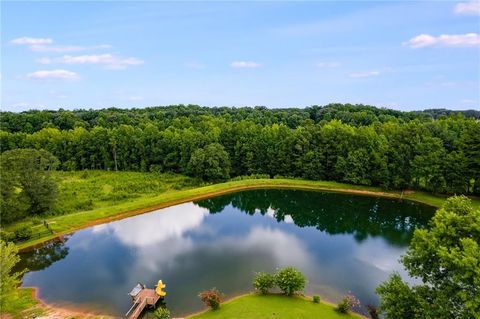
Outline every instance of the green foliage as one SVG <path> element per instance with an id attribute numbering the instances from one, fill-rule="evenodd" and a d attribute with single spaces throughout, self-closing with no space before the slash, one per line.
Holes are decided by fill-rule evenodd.
<path id="1" fill-rule="evenodd" d="M 228 179 L 230 176 L 230 162 L 228 153 L 225 151 L 223 146 L 217 143 L 206 145 L 204 148 L 195 150 L 190 159 L 187 170 L 190 175 L 194 176 L 207 181 L 219 181 Z"/>
<path id="2" fill-rule="evenodd" d="M 287 267 L 279 270 L 275 275 L 275 283 L 285 295 L 291 296 L 304 290 L 307 280 L 305 276 L 299 271 L 293 267 Z"/>
<path id="3" fill-rule="evenodd" d="M 480 313 L 480 295 L 477 290 L 480 285 L 480 211 L 472 208 L 470 200 L 463 196 L 456 196 L 447 200 L 443 208 L 439 209 L 431 221 L 429 229 L 417 229 L 407 252 L 402 261 L 410 276 L 417 277 L 424 283 L 411 287 L 403 281 L 398 274 L 391 275 L 390 279 L 377 288 L 377 292 L 381 297 L 381 308 L 387 318 L 423 318 L 427 317 L 438 318 L 477 318 Z"/>
<path id="4" fill-rule="evenodd" d="M 154 312 L 154 318 L 157 319 L 170 319 L 171 317 L 170 311 L 167 308 L 163 307 L 158 307 Z"/>
<path id="5" fill-rule="evenodd" d="M 336 310 L 341 313 L 345 314 L 347 313 L 354 308 L 359 306 L 360 304 L 359 300 L 354 296 L 350 293 L 349 292 L 337 305 Z"/>
<path id="6" fill-rule="evenodd" d="M 217 288 L 212 288 L 212 289 L 203 291 L 199 295 L 199 297 L 206 306 L 211 308 L 213 310 L 219 310 L 222 299 L 222 295 Z"/>
<path id="7" fill-rule="evenodd" d="M 10 231 L 8 231 L 4 229 L 0 229 L 0 240 L 7 242 L 12 241 L 15 239 L 15 233 Z"/>
<path id="8" fill-rule="evenodd" d="M 113 171 L 166 172 L 188 174 L 211 182 L 239 176 L 283 176 L 377 186 L 389 189 L 402 189 L 413 188 L 442 193 L 480 194 L 480 124 L 478 111 L 463 112 L 466 117 L 447 110 L 430 110 L 423 112 L 402 112 L 361 105 L 334 104 L 301 109 L 233 108 L 204 108 L 197 106 L 175 106 L 128 110 L 115 109 L 43 112 L 1 113 L 0 148 L 5 151 L 24 148 L 45 149 L 59 158 L 61 170 L 103 169 Z M 11 196 L 1 204 L 22 211 L 22 206 L 29 206 L 28 200 L 19 194 L 15 195 L 15 187 L 8 187 Z M 118 194 L 121 201 L 128 194 Z"/>
<path id="9" fill-rule="evenodd" d="M 254 289 L 258 291 L 262 294 L 267 294 L 271 288 L 272 289 L 275 285 L 275 278 L 273 275 L 266 273 L 257 273 L 254 278 L 253 285 Z"/>
<path id="10" fill-rule="evenodd" d="M 8 223 L 22 218 L 28 215 L 32 215 L 45 213 L 53 204 L 56 198 L 57 190 L 55 182 L 52 178 L 50 172 L 58 166 L 58 159 L 50 153 L 44 150 L 26 149 L 16 149 L 5 152 L 1 154 L 0 163 L 1 168 L 0 173 L 0 208 L 3 221 Z"/>
<path id="11" fill-rule="evenodd" d="M 15 303 L 15 302 L 18 297 L 17 287 L 19 286 L 22 273 L 18 272 L 11 272 L 20 259 L 18 255 L 18 250 L 16 246 L 12 243 L 7 243 L 0 239 L 0 309 L 7 311 L 9 310 L 9 306 Z"/>
<path id="12" fill-rule="evenodd" d="M 321 299 L 319 295 L 315 295 L 312 297 L 312 301 L 315 303 L 320 303 L 320 299 Z"/>
<path id="13" fill-rule="evenodd" d="M 16 230 L 15 231 L 15 239 L 22 240 L 26 240 L 32 237 L 32 231 L 29 226 L 25 226 Z"/>
<path id="14" fill-rule="evenodd" d="M 170 174 L 130 172 L 116 172 L 94 171 L 89 171 L 71 172 L 55 172 L 55 176 L 58 181 L 58 199 L 54 207 L 49 211 L 53 215 L 63 215 L 87 210 L 110 207 L 114 205 L 124 203 L 144 197 L 150 197 L 178 189 L 186 189 L 201 185 L 201 182 L 193 178 L 174 174 Z"/>
<path id="15" fill-rule="evenodd" d="M 336 310 L 341 313 L 348 313 L 350 309 L 348 302 L 346 299 L 342 299 L 337 305 Z"/>

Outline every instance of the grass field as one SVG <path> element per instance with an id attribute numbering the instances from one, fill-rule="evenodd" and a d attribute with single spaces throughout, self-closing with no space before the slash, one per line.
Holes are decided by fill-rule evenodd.
<path id="1" fill-rule="evenodd" d="M 434 206 L 441 206 L 445 200 L 446 196 L 438 196 L 422 192 L 408 192 L 404 194 L 397 192 L 386 192 L 376 187 L 362 186 L 323 181 L 311 181 L 295 179 L 247 179 L 209 185 L 205 185 L 197 180 L 180 175 L 151 173 L 129 172 L 83 171 L 79 172 L 56 172 L 56 177 L 59 181 L 59 198 L 57 204 L 45 218 L 29 218 L 6 226 L 6 231 L 13 231 L 26 226 L 31 228 L 35 238 L 19 244 L 19 248 L 25 248 L 88 226 L 119 219 L 188 201 L 246 189 L 265 188 L 290 188 L 310 190 L 331 191 L 396 198 L 401 198 L 420 202 Z M 45 228 L 42 223 L 42 219 L 46 219 L 55 234 L 45 234 Z M 476 199 L 473 203 L 476 207 L 480 207 L 480 200 Z"/>
<path id="2" fill-rule="evenodd" d="M 240 296 L 222 304 L 220 309 L 215 311 L 209 310 L 186 318 L 191 319 L 228 319 L 232 318 L 239 319 L 250 319 L 254 318 L 273 319 L 292 319 L 311 318 L 334 319 L 343 319 L 360 318 L 361 316 L 354 314 L 342 314 L 335 311 L 333 306 L 322 302 L 317 304 L 309 300 L 299 297 L 289 297 L 281 295 L 264 295 L 248 294 L 250 295 Z"/>

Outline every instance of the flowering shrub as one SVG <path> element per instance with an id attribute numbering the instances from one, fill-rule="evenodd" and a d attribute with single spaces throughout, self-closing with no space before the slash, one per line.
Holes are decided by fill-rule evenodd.
<path id="1" fill-rule="evenodd" d="M 301 272 L 296 269 L 292 267 L 287 267 L 278 271 L 275 275 L 275 282 L 280 289 L 287 295 L 290 296 L 294 294 L 303 290 L 307 282 L 306 278 Z"/>
<path id="2" fill-rule="evenodd" d="M 353 294 L 349 293 L 338 303 L 336 310 L 340 312 L 341 313 L 348 313 L 351 309 L 359 306 L 360 302 Z"/>
<path id="3" fill-rule="evenodd" d="M 220 308 L 220 305 L 222 297 L 221 294 L 218 289 L 214 288 L 211 288 L 213 289 L 203 291 L 199 294 L 199 298 L 204 302 L 206 306 L 211 308 L 212 310 L 216 310 Z"/>
<path id="4" fill-rule="evenodd" d="M 257 273 L 254 279 L 253 283 L 254 289 L 258 291 L 262 294 L 266 294 L 270 291 L 268 290 L 271 289 L 275 286 L 275 278 L 273 275 L 266 273 Z"/>

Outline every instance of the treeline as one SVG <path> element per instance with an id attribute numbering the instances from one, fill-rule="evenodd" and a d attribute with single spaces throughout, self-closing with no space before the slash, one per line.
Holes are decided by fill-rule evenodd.
<path id="1" fill-rule="evenodd" d="M 79 126 L 90 130 L 96 126 L 112 128 L 122 125 L 128 125 L 137 126 L 151 123 L 163 129 L 171 125 L 178 117 L 185 117 L 195 123 L 203 116 L 211 116 L 224 119 L 230 122 L 237 122 L 245 120 L 262 125 L 283 124 L 290 128 L 312 124 L 325 123 L 335 119 L 354 126 L 364 126 L 376 123 L 395 122 L 403 123 L 413 120 L 427 121 L 453 115 L 462 115 L 467 118 L 480 119 L 480 111 L 473 110 L 461 111 L 455 111 L 443 109 L 432 109 L 421 111 L 405 112 L 365 105 L 337 104 L 330 104 L 325 106 L 313 106 L 305 108 L 271 109 L 262 106 L 234 108 L 228 107 L 218 107 L 210 108 L 193 105 L 178 105 L 162 107 L 151 107 L 139 109 L 124 109 L 112 108 L 96 110 L 61 110 L 57 111 L 41 110 L 33 110 L 19 113 L 7 112 L 0 112 L 0 126 L 2 130 L 9 132 L 18 132 L 33 133 L 45 128 L 57 128 L 61 130 L 68 130 Z"/>
<path id="2" fill-rule="evenodd" d="M 220 108 L 216 109 L 180 106 L 140 110 L 114 110 L 59 112 L 49 112 L 51 127 L 40 128 L 40 123 L 26 129 L 9 127 L 0 132 L 0 146 L 3 151 L 19 148 L 46 149 L 60 160 L 60 168 L 66 170 L 94 169 L 173 172 L 187 174 L 214 181 L 242 175 L 265 174 L 271 177 L 278 176 L 303 178 L 315 180 L 330 180 L 365 185 L 376 185 L 391 189 L 403 189 L 412 188 L 445 193 L 480 194 L 480 123 L 475 119 L 456 114 L 434 118 L 428 116 L 363 106 L 340 105 L 335 107 L 271 110 L 262 108 L 246 109 Z M 90 118 L 64 125 L 53 124 L 61 115 L 70 114 L 76 120 L 89 112 L 93 114 Z M 9 112 L 9 119 L 2 118 L 2 123 L 22 122 L 26 113 L 14 114 Z M 41 112 L 31 114 L 47 114 Z"/>

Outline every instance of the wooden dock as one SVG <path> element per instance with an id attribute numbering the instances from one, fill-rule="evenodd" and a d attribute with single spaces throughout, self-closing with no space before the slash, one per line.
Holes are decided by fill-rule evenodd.
<path id="1" fill-rule="evenodd" d="M 136 319 L 140 316 L 144 309 L 148 306 L 155 306 L 160 298 L 160 296 L 156 293 L 154 289 L 142 289 L 133 299 L 133 304 L 129 311 L 125 315 L 127 319 Z"/>

